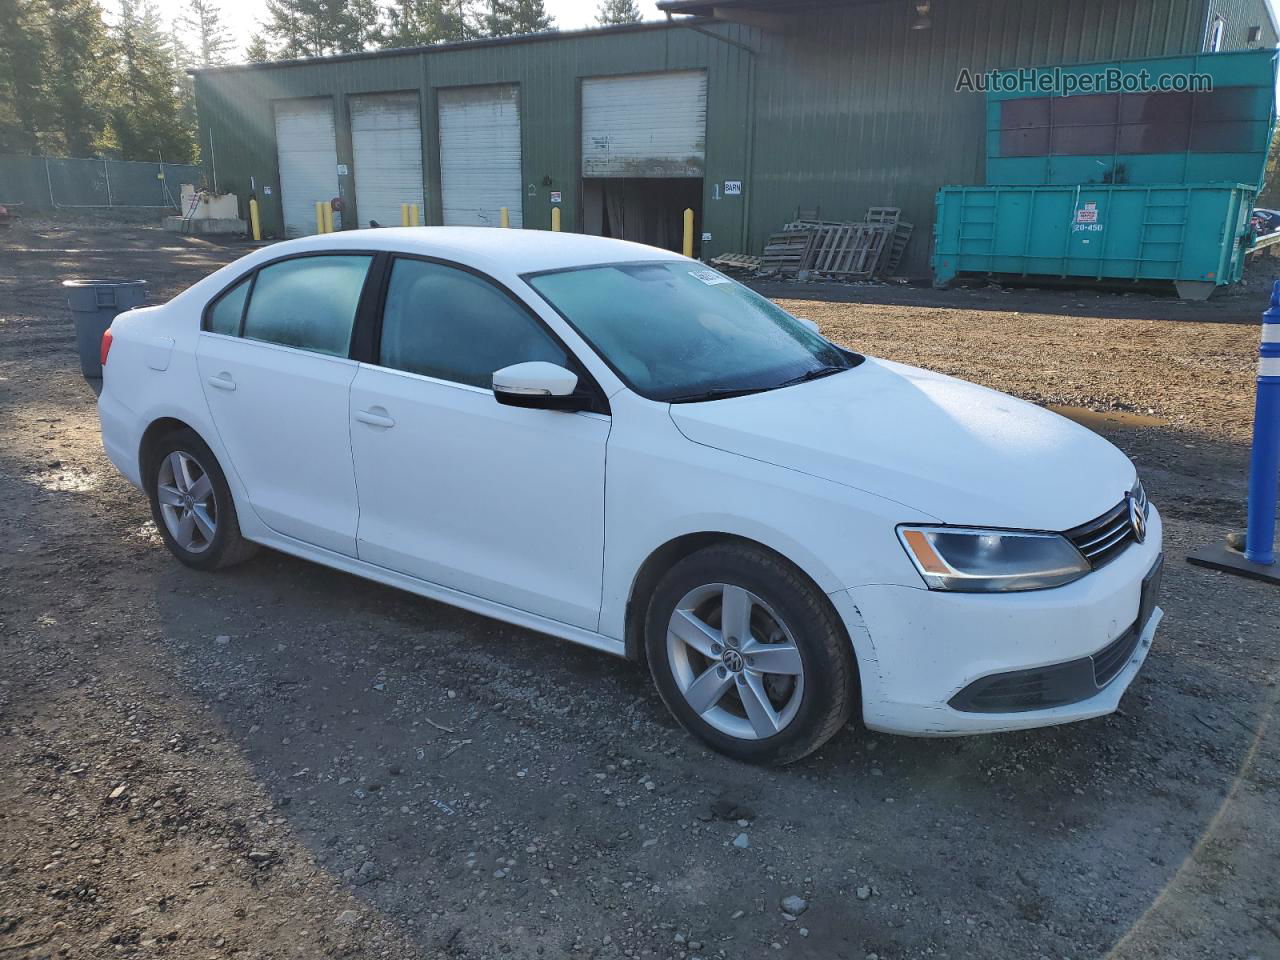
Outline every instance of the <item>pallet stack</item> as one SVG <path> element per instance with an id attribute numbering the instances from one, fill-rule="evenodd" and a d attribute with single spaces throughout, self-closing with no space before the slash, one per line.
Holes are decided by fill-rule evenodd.
<path id="1" fill-rule="evenodd" d="M 912 224 L 900 219 L 900 209 L 891 207 L 871 207 L 862 221 L 832 221 L 813 218 L 798 218 L 785 225 L 782 231 L 771 235 L 760 258 L 732 255 L 717 258 L 711 263 L 731 268 L 751 269 L 763 276 L 843 280 L 867 280 L 891 274 L 897 269 L 913 229 Z"/>

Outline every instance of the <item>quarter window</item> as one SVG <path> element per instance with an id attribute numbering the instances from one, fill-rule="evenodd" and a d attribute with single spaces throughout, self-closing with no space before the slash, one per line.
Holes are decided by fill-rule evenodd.
<path id="1" fill-rule="evenodd" d="M 218 299 L 209 313 L 208 328 L 210 332 L 234 336 L 238 336 L 246 298 L 250 285 L 250 278 L 246 278 Z"/>
<path id="2" fill-rule="evenodd" d="M 493 373 L 513 363 L 542 360 L 569 367 L 567 353 L 522 306 L 493 284 L 464 270 L 429 262 L 397 258 L 393 265 L 382 320 L 379 364 L 383 366 L 482 388 L 491 388 Z"/>
<path id="3" fill-rule="evenodd" d="M 355 255 L 327 255 L 289 259 L 264 267 L 258 273 L 244 323 L 244 337 L 341 357 L 348 356 L 357 307 L 372 257 Z"/>

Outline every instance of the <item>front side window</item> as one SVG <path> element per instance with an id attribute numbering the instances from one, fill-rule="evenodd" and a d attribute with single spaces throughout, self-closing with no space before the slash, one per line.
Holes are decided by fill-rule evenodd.
<path id="1" fill-rule="evenodd" d="M 682 261 L 604 265 L 531 275 L 526 280 L 595 348 L 632 389 L 646 398 L 668 402 L 689 402 L 772 389 L 849 369 L 861 360 L 835 346 L 770 301 L 713 270 Z"/>
<path id="2" fill-rule="evenodd" d="M 569 367 L 567 353 L 522 306 L 493 284 L 467 271 L 436 263 L 398 258 L 392 268 L 382 321 L 379 362 L 382 366 L 476 387 L 491 388 L 493 372 L 515 363 L 541 360 Z"/>
<path id="3" fill-rule="evenodd" d="M 244 321 L 244 337 L 340 357 L 348 357 L 356 312 L 372 257 L 359 255 L 325 255 L 289 259 L 263 267 L 258 272 Z"/>

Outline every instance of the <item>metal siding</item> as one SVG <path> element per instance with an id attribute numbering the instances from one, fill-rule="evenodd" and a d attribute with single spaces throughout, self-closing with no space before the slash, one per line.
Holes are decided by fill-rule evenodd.
<path id="1" fill-rule="evenodd" d="M 337 158 L 333 104 L 330 98 L 297 99 L 275 103 L 275 128 L 280 170 L 280 184 L 286 236 L 295 237 L 316 233 L 315 203 L 329 200 L 337 195 Z M 335 227 L 341 220 L 335 215 Z"/>
<path id="2" fill-rule="evenodd" d="M 416 92 L 354 95 L 349 100 L 356 200 L 360 211 L 359 225 L 368 226 L 371 219 L 383 226 L 399 226 L 402 203 L 423 206 L 423 150 L 419 98 Z"/>
<path id="3" fill-rule="evenodd" d="M 523 224 L 522 206 L 521 127 L 519 89 L 515 84 L 443 90 L 438 93 L 439 118 L 441 196 L 444 225 L 500 226 L 500 208 L 508 208 L 510 227 L 517 228 Z"/>
<path id="4" fill-rule="evenodd" d="M 582 172 L 584 177 L 703 177 L 706 153 L 707 79 L 706 71 L 682 71 L 622 77 L 588 78 L 582 81 Z"/>
<path id="5" fill-rule="evenodd" d="M 910 30 L 914 11 L 909 3 L 886 3 L 838 9 L 798 19 L 787 33 L 753 33 L 758 48 L 750 207 L 746 249 L 752 253 L 800 207 L 820 207 L 823 217 L 859 219 L 870 205 L 897 205 L 916 227 L 903 264 L 904 273 L 927 274 L 936 189 L 944 185 L 984 182 L 985 126 L 983 95 L 953 92 L 961 67 L 977 72 L 998 68 L 1087 61 L 1115 56 L 1155 56 L 1195 50 L 1199 43 L 1198 0 L 1038 0 L 976 0 L 968 3 L 933 4 L 931 30 Z M 711 138 L 708 153 L 713 156 L 719 144 Z"/>
<path id="6" fill-rule="evenodd" d="M 1223 51 L 1253 48 L 1270 48 L 1276 45 L 1278 38 L 1273 22 L 1266 8 L 1267 0 L 1208 0 L 1205 18 L 1206 33 L 1203 39 L 1207 39 L 1207 25 L 1216 14 L 1224 18 Z M 1261 28 L 1259 40 L 1251 45 L 1247 40 L 1248 28 L 1256 25 Z"/>

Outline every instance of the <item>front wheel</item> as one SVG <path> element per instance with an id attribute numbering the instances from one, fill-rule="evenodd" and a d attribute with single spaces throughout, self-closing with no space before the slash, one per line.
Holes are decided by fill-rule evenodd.
<path id="1" fill-rule="evenodd" d="M 785 561 L 761 549 L 746 545 L 724 544 L 702 550 L 677 563 L 658 584 L 649 603 L 646 621 L 646 652 L 658 691 L 678 722 L 718 751 L 745 762 L 784 764 L 798 760 L 822 746 L 850 717 L 856 695 L 856 668 L 850 644 L 829 602 L 801 573 Z"/>

